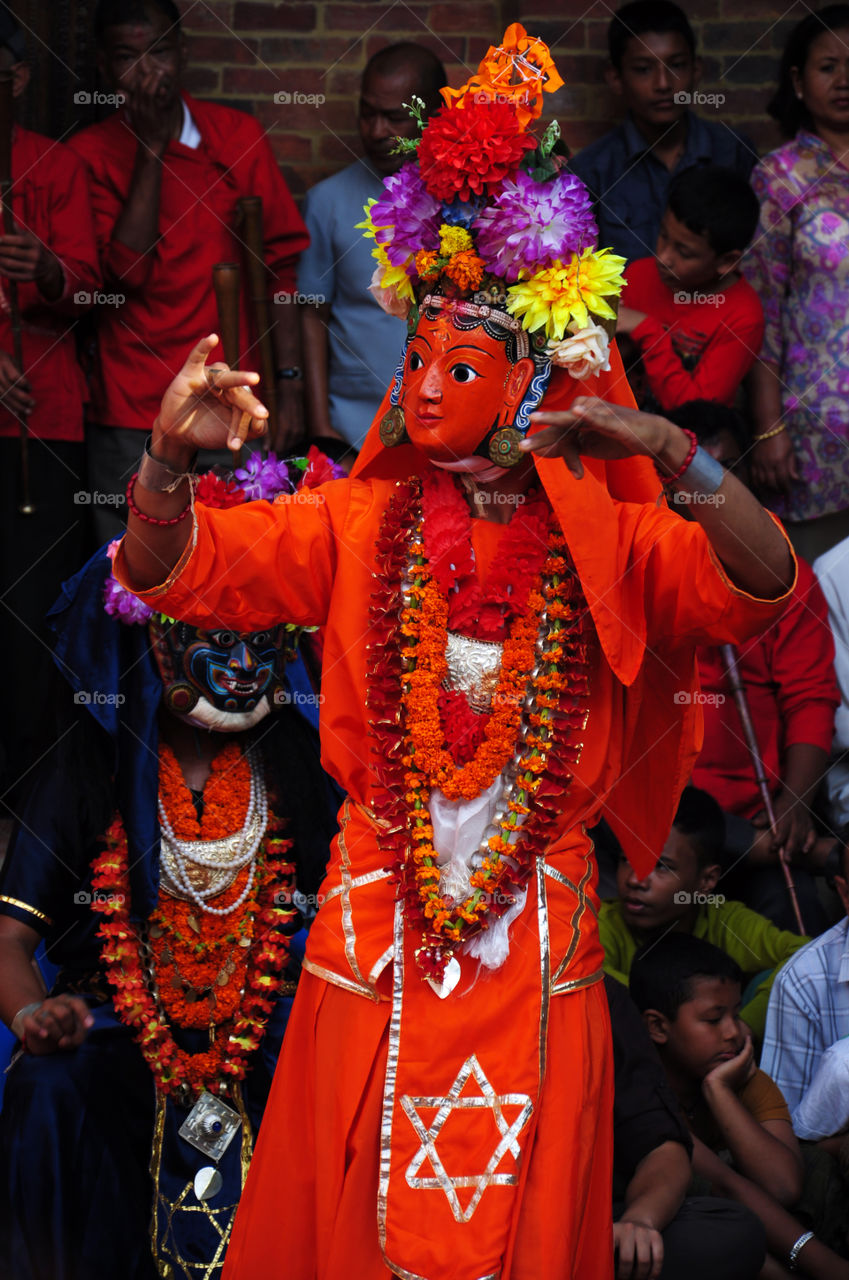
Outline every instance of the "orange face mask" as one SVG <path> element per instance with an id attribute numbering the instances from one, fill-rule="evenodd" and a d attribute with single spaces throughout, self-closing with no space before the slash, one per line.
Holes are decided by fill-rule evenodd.
<path id="1" fill-rule="evenodd" d="M 456 328 L 447 315 L 432 319 L 422 316 L 407 351 L 399 402 L 404 411 L 407 433 L 412 443 L 434 462 L 453 462 L 471 456 L 491 429 L 510 424 L 533 376 L 534 361 L 527 357 L 513 364 L 508 357 L 504 341 L 489 335 L 481 325 L 467 331 Z"/>

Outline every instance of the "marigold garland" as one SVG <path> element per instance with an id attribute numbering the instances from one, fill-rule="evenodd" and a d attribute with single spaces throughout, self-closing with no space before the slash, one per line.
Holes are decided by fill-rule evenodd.
<path id="1" fill-rule="evenodd" d="M 422 511 L 418 481 L 400 487 L 388 505 L 377 544 L 379 585 L 373 601 L 372 620 L 375 637 L 369 678 L 378 774 L 383 785 L 374 805 L 382 824 L 378 838 L 391 857 L 407 924 L 421 933 L 422 942 L 415 955 L 423 975 L 441 978 L 452 952 L 512 904 L 550 838 L 581 745 L 577 738 L 587 719 L 586 606 L 561 533 L 552 528 L 540 582 L 529 590 L 525 618 L 537 636 L 535 669 L 530 675 L 520 727 L 511 742 L 508 764 L 513 778 L 505 793 L 505 810 L 488 842 L 479 868 L 471 876 L 471 894 L 461 903 L 439 895 L 440 878 L 429 811 L 431 784 L 427 752 L 421 759 L 414 741 L 419 730 L 410 717 L 408 697 L 418 665 L 414 653 L 428 625 L 433 601 L 425 592 L 431 578 L 421 535 Z M 402 616 L 403 651 L 397 654 L 398 609 Z M 434 682 L 440 669 L 434 652 L 427 656 Z M 502 669 L 517 660 L 512 654 L 502 661 Z M 396 713 L 400 685 L 403 714 Z"/>
<path id="2" fill-rule="evenodd" d="M 115 992 L 114 1006 L 123 1023 L 132 1027 L 158 1088 L 166 1094 L 209 1091 L 226 1093 L 230 1082 L 244 1079 L 248 1058 L 260 1045 L 288 956 L 287 936 L 298 913 L 290 904 L 294 883 L 294 865 L 284 860 L 293 842 L 278 835 L 285 823 L 275 816 L 270 803 L 266 833 L 257 855 L 254 890 L 238 911 L 224 918 L 195 910 L 194 905 L 163 893 L 156 909 L 142 930 L 130 920 L 127 835 L 118 816 L 105 836 L 105 849 L 93 866 L 93 908 L 103 916 L 98 929 L 107 977 Z M 169 820 L 181 839 L 211 839 L 227 836 L 242 825 L 249 800 L 250 769 L 237 744 L 231 742 L 217 755 L 204 791 L 204 814 L 200 823 L 177 761 L 166 745 L 160 746 L 160 790 Z M 208 1051 L 191 1054 L 177 1046 L 171 1026 L 208 1028 L 213 1041 Z M 228 888 L 211 900 L 213 905 L 225 905 L 242 891 L 248 872 L 245 868 Z M 145 968 L 146 952 L 152 961 L 155 986 Z M 188 991 L 202 998 L 187 1000 Z"/>

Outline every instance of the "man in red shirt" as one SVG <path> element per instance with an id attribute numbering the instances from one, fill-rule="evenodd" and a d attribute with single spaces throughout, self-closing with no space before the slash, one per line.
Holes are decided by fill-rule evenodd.
<path id="1" fill-rule="evenodd" d="M 138 6 L 120 0 L 100 0 L 95 19 L 101 80 L 126 100 L 112 116 L 77 133 L 70 143 L 89 169 L 105 290 L 114 303 L 98 308 L 98 355 L 87 434 L 92 488 L 122 494 L 137 463 L 142 440 L 158 410 L 162 392 L 191 345 L 187 335 L 219 329 L 212 280 L 213 264 L 245 260 L 237 222 L 237 200 L 250 194 L 262 197 L 269 294 L 294 295 L 296 261 L 309 238 L 260 125 L 250 116 L 222 105 L 198 102 L 180 89 L 185 56 L 178 12 L 170 0 L 145 0 Z M 285 448 L 300 430 L 300 375 L 294 305 L 273 307 L 279 419 L 271 434 L 272 447 Z M 240 314 L 241 364 L 258 368 L 259 360 L 243 288 Z M 102 537 L 121 531 L 112 506 L 96 508 Z"/>
<path id="2" fill-rule="evenodd" d="M 650 393 L 664 412 L 694 398 L 732 404 L 740 383 L 760 351 L 764 325 L 762 307 L 755 291 L 736 273 L 741 258 L 758 225 L 759 203 L 745 179 L 732 170 L 712 166 L 691 168 L 679 176 L 671 186 L 654 256 L 640 259 L 630 265 L 617 323 L 617 334 L 629 334 L 640 350 Z"/>
<path id="3" fill-rule="evenodd" d="M 835 716 L 840 697 L 833 666 L 834 647 L 825 597 L 808 562 L 798 559 L 798 582 L 782 614 L 765 632 L 738 648 L 739 667 L 777 817 L 777 835 L 770 831 L 737 708 L 730 691 L 719 648 L 701 648 L 697 650 L 705 726 L 704 743 L 693 772 L 692 784 L 711 793 L 726 813 L 726 841 L 729 853 L 743 859 L 732 868 L 733 893 L 784 928 L 795 929 L 787 891 L 777 864 L 778 850 L 783 847 L 792 861 L 805 927 L 811 933 L 826 924 L 809 871 L 820 871 L 833 838 L 818 840 L 809 808 L 828 766 Z M 694 431 L 702 446 L 745 482 L 747 476 L 736 427 L 738 415 L 720 405 L 694 401 L 669 414 L 676 424 Z"/>
<path id="4" fill-rule="evenodd" d="M 76 319 L 88 307 L 100 281 L 86 173 L 76 157 L 62 144 L 14 124 L 11 156 L 14 233 L 0 236 L 0 599 L 3 603 L 2 650 L 4 670 L 16 677 L 7 681 L 0 752 L 0 787 L 5 803 L 14 806 L 16 786 L 33 759 L 47 702 L 45 685 L 50 664 L 42 622 L 64 579 L 77 570 L 83 554 L 81 497 L 85 499 L 83 424 L 85 381 L 77 360 L 74 331 Z M 23 36 L 6 9 L 0 15 L 0 68 L 12 71 L 14 98 L 21 96 L 30 81 Z M 20 313 L 23 370 L 16 365 L 9 309 L 9 283 L 15 281 Z M 26 423 L 31 514 L 22 514 L 20 418 Z"/>

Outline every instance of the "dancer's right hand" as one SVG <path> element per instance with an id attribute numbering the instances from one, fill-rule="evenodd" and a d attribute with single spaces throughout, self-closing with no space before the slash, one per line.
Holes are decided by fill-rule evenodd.
<path id="1" fill-rule="evenodd" d="M 260 381 L 258 373 L 230 369 L 224 364 L 206 365 L 207 358 L 219 341 L 213 333 L 196 344 L 182 368 L 165 391 L 158 417 L 153 427 L 152 452 L 155 457 L 170 463 L 187 464 L 197 449 L 217 450 L 227 447 L 237 453 L 245 440 L 261 436 L 267 429 L 268 410 L 253 394 L 250 388 Z"/>

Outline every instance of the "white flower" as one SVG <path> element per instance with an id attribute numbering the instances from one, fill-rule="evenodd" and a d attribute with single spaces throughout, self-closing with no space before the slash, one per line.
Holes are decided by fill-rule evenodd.
<path id="1" fill-rule="evenodd" d="M 384 287 L 380 283 L 384 268 L 379 264 L 374 271 L 368 290 L 380 306 L 388 314 L 406 321 L 411 308 L 411 298 L 401 298 L 394 286 Z"/>
<path id="2" fill-rule="evenodd" d="M 601 326 L 593 322 L 583 328 L 576 328 L 577 322 L 573 321 L 569 328 L 569 335 L 559 341 L 549 340 L 546 349 L 554 364 L 567 369 L 571 376 L 577 380 L 581 380 L 602 371 L 610 370 L 609 349 L 610 345 L 607 333 Z"/>

